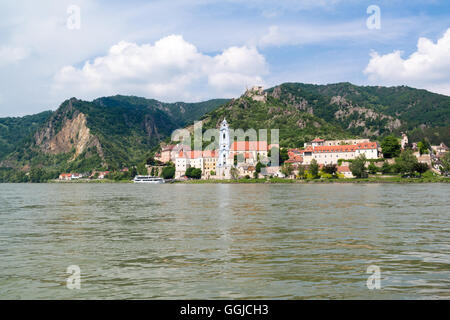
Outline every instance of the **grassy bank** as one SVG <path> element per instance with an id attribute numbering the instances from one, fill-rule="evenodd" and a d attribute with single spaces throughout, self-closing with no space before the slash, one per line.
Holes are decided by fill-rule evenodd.
<path id="1" fill-rule="evenodd" d="M 401 184 L 416 183 L 450 183 L 450 177 L 434 176 L 428 176 L 409 178 L 405 178 L 393 175 L 394 176 L 372 176 L 362 179 L 325 178 L 311 179 L 285 179 L 281 178 L 261 179 L 245 179 L 232 180 L 234 179 L 216 180 L 212 179 L 208 180 L 198 180 L 178 181 L 174 181 L 174 183 L 181 184 L 313 184 L 336 183 L 397 183 Z M 116 183 L 133 183 L 132 180 L 93 179 L 67 180 L 59 180 L 50 180 L 46 183 L 76 184 L 91 183 L 95 184 Z"/>
<path id="2" fill-rule="evenodd" d="M 91 179 L 93 180 L 88 179 L 70 180 L 61 180 L 55 179 L 57 180 L 49 180 L 48 183 L 54 183 L 71 184 L 90 183 L 98 184 L 105 183 L 133 183 L 133 181 L 131 180 L 121 180 L 101 179 Z"/>
<path id="3" fill-rule="evenodd" d="M 450 183 L 450 177 L 432 177 L 410 178 L 403 178 L 399 176 L 391 176 L 387 177 L 372 177 L 361 179 L 294 179 L 284 179 L 280 178 L 264 179 L 250 179 L 228 180 L 193 180 L 176 182 L 176 183 L 193 184 L 212 184 L 216 183 L 231 184 L 244 184 L 248 183 L 253 184 L 257 183 L 278 184 L 289 184 L 298 183 L 302 184 L 329 183 L 398 183 L 402 184 L 415 183 Z"/>

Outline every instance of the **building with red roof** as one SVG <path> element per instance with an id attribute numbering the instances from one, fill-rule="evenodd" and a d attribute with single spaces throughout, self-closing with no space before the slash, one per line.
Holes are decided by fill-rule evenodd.
<path id="1" fill-rule="evenodd" d="M 315 146 L 309 145 L 302 151 L 303 160 L 303 164 L 309 165 L 314 158 L 318 164 L 337 164 L 339 159 L 353 159 L 363 154 L 368 159 L 376 159 L 379 157 L 378 146 L 377 142 L 364 141 L 364 142 L 353 144 L 319 145 Z"/>
<path id="2" fill-rule="evenodd" d="M 59 175 L 59 180 L 72 180 L 72 174 L 70 173 L 63 173 Z"/>
<path id="3" fill-rule="evenodd" d="M 354 177 L 351 171 L 348 166 L 338 166 L 337 168 L 337 172 L 340 174 L 344 175 L 345 178 L 352 178 Z"/>

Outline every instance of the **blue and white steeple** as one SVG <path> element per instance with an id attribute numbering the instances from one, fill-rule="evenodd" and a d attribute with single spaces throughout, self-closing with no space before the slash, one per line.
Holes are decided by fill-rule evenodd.
<path id="1" fill-rule="evenodd" d="M 224 119 L 221 124 L 220 128 L 219 147 L 219 155 L 217 167 L 222 168 L 226 166 L 228 157 L 229 157 L 230 151 L 230 139 L 228 123 L 227 123 L 226 119 Z"/>

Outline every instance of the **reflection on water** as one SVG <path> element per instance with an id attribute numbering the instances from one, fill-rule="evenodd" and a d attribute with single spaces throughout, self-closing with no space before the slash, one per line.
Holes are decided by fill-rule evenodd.
<path id="1" fill-rule="evenodd" d="M 333 299 L 450 298 L 450 214 L 448 208 L 450 186 L 441 184 L 401 185 L 225 185 L 185 185 L 57 184 L 24 185 L 0 184 L 0 298 L 44 299 L 49 298 L 78 299 L 205 298 L 286 299 L 319 298 Z M 66 289 L 66 267 L 77 264 L 81 269 L 81 290 Z M 381 267 L 381 290 L 368 290 L 366 270 L 370 264 Z"/>

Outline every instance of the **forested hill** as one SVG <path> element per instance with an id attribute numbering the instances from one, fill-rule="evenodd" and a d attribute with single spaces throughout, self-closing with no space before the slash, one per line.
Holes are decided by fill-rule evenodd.
<path id="1" fill-rule="evenodd" d="M 257 99 L 253 99 L 251 90 L 237 99 L 233 99 L 221 107 L 203 116 L 204 129 L 218 127 L 223 118 L 227 119 L 231 128 L 253 129 L 280 129 L 280 145 L 287 147 L 300 147 L 306 142 L 318 137 L 329 139 L 337 139 L 347 137 L 363 137 L 378 140 L 389 134 L 399 135 L 406 131 L 411 141 L 421 141 L 424 137 L 434 144 L 445 143 L 450 145 L 450 97 L 407 87 L 366 87 L 343 83 L 324 85 L 316 85 L 297 83 L 286 83 L 269 89 L 264 92 L 264 101 L 261 101 L 262 95 Z"/>
<path id="2" fill-rule="evenodd" d="M 387 134 L 394 133 L 407 132 L 410 140 L 419 141 L 425 137 L 429 139 L 431 143 L 436 144 L 443 142 L 450 145 L 450 97 L 429 92 L 429 91 L 402 86 L 392 87 L 370 86 L 358 86 L 348 83 L 341 83 L 325 85 L 317 85 L 298 83 L 286 83 L 267 90 L 269 96 L 278 99 L 288 106 L 295 106 L 312 114 L 353 134 L 376 139 Z"/>
<path id="3" fill-rule="evenodd" d="M 91 102 L 79 100 L 75 98 L 67 100 L 54 112 L 48 112 L 32 116 L 20 118 L 8 118 L 0 119 L 0 138 L 1 148 L 0 167 L 11 167 L 16 169 L 33 167 L 37 166 L 62 171 L 87 171 L 100 168 L 119 168 L 136 164 L 144 160 L 152 149 L 159 145 L 161 141 L 167 139 L 174 130 L 191 122 L 205 113 L 214 109 L 227 100 L 219 99 L 196 103 L 165 103 L 154 100 L 130 96 L 102 97 Z"/>
<path id="4" fill-rule="evenodd" d="M 0 118 L 0 161 L 4 158 L 16 148 L 17 143 L 32 135 L 51 115 L 53 111 L 46 111 L 38 114 L 21 117 L 14 117 Z"/>
<path id="5" fill-rule="evenodd" d="M 177 102 L 175 103 L 165 103 L 153 99 L 149 99 L 133 96 L 116 95 L 116 96 L 98 98 L 92 102 L 102 107 L 119 108 L 126 108 L 157 109 L 167 113 L 171 120 L 181 127 L 185 125 L 188 125 L 202 116 L 228 101 L 227 99 L 214 99 L 202 102 L 194 103 Z"/>

